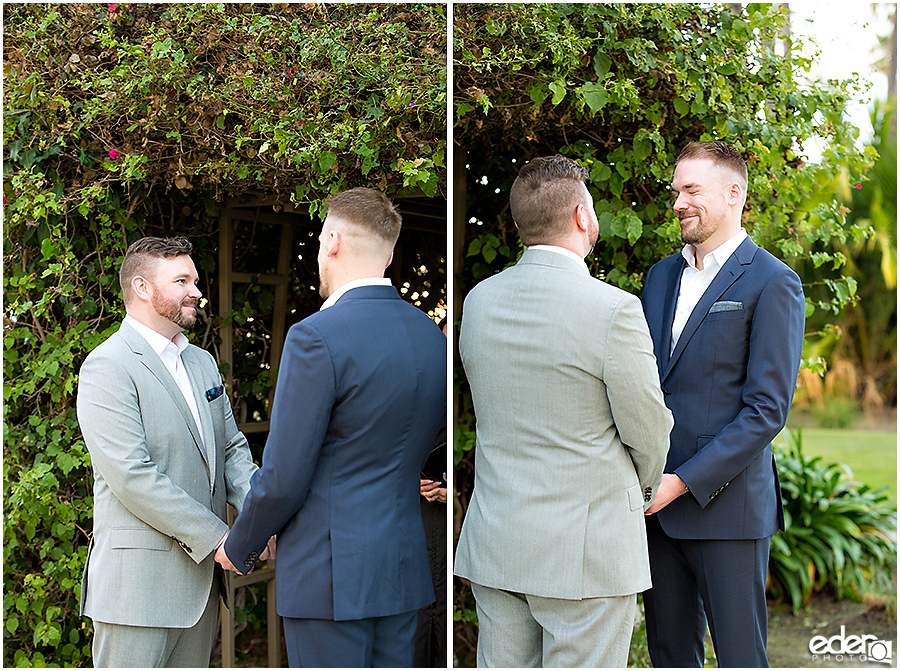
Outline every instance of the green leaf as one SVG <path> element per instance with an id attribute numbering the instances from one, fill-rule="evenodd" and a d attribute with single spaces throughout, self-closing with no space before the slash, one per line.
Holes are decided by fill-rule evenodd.
<path id="1" fill-rule="evenodd" d="M 551 101 L 552 105 L 556 106 L 562 101 L 566 93 L 565 82 L 560 81 L 549 82 L 549 88 L 553 94 Z"/>
<path id="2" fill-rule="evenodd" d="M 330 151 L 325 151 L 320 155 L 318 163 L 319 163 L 319 168 L 321 172 L 325 172 L 331 169 L 336 164 L 337 160 L 336 154 Z"/>
<path id="3" fill-rule="evenodd" d="M 594 71 L 599 81 L 605 78 L 610 69 L 612 61 L 611 57 L 605 53 L 599 52 L 594 56 L 593 63 Z"/>
<path id="4" fill-rule="evenodd" d="M 720 74 L 725 75 L 734 75 L 737 71 L 737 67 L 734 62 L 730 62 L 721 64 L 716 67 L 716 71 Z"/>
<path id="5" fill-rule="evenodd" d="M 536 81 L 528 88 L 529 98 L 537 105 L 541 105 L 550 93 L 548 85 L 542 81 Z"/>
<path id="6" fill-rule="evenodd" d="M 580 89 L 584 99 L 591 111 L 591 117 L 599 111 L 605 106 L 608 100 L 608 94 L 605 87 L 601 84 L 597 83 L 586 83 Z"/>

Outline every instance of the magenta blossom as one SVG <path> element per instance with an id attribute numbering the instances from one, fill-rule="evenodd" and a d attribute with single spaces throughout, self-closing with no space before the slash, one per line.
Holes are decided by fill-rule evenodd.
<path id="1" fill-rule="evenodd" d="M 117 13 L 120 11 L 119 3 L 108 3 L 108 8 L 110 12 Z"/>
<path id="2" fill-rule="evenodd" d="M 857 189 L 861 189 L 862 187 L 862 185 L 861 184 L 857 184 L 856 187 Z"/>
<path id="3" fill-rule="evenodd" d="M 118 151 L 112 148 L 109 152 L 109 156 L 110 158 L 115 160 L 115 159 L 119 158 L 120 155 Z"/>

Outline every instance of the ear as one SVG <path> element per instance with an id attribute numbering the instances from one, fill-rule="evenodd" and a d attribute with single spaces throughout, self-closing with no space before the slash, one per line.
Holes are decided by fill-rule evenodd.
<path id="1" fill-rule="evenodd" d="M 390 256 L 385 267 L 386 268 L 390 266 L 393 260 L 394 256 L 393 250 Z"/>
<path id="2" fill-rule="evenodd" d="M 732 182 L 728 191 L 728 202 L 732 205 L 737 205 L 741 203 L 744 195 L 742 186 L 737 182 Z"/>
<path id="3" fill-rule="evenodd" d="M 328 237 L 326 243 L 326 254 L 329 256 L 336 256 L 344 243 L 343 238 L 339 230 L 333 229 L 328 233 Z"/>
<path id="4" fill-rule="evenodd" d="M 132 278 L 131 283 L 132 294 L 136 297 L 141 300 L 147 301 L 151 300 L 152 294 L 152 283 L 142 276 L 137 275 Z"/>
<path id="5" fill-rule="evenodd" d="M 576 207 L 574 213 L 574 220 L 579 231 L 584 232 L 588 232 L 589 220 L 587 215 L 585 206 L 580 202 Z"/>

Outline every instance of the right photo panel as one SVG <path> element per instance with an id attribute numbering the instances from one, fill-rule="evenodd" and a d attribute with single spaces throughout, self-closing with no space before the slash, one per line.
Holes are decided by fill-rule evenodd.
<path id="1" fill-rule="evenodd" d="M 794 667 L 863 662 L 892 663 L 896 644 L 896 341 L 896 4 L 867 5 L 860 19 L 785 4 L 609 3 L 454 4 L 453 8 L 453 557 L 453 667 Z"/>

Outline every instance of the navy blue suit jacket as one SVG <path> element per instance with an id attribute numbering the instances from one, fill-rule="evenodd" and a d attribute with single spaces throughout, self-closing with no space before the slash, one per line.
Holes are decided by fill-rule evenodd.
<path id="1" fill-rule="evenodd" d="M 726 262 L 695 307 L 670 357 L 671 331 L 685 260 L 679 252 L 655 264 L 647 275 L 642 300 L 656 354 L 665 401 L 675 417 L 665 472 L 677 474 L 691 489 L 657 513 L 662 528 L 670 537 L 686 539 L 760 539 L 784 528 L 780 488 L 770 442 L 784 426 L 793 397 L 801 356 L 805 318 L 805 302 L 799 277 L 790 268 L 747 238 Z"/>
<path id="2" fill-rule="evenodd" d="M 242 573 L 249 572 L 270 535 L 277 533 L 276 589 L 278 613 L 284 617 L 347 620 L 387 616 L 416 610 L 434 600 L 419 500 L 419 475 L 446 415 L 446 337 L 426 314 L 402 300 L 393 287 L 371 286 L 349 290 L 331 307 L 312 315 L 289 329 L 279 371 L 269 434 L 259 471 L 251 478 L 249 494 L 224 546 L 227 556 Z"/>

